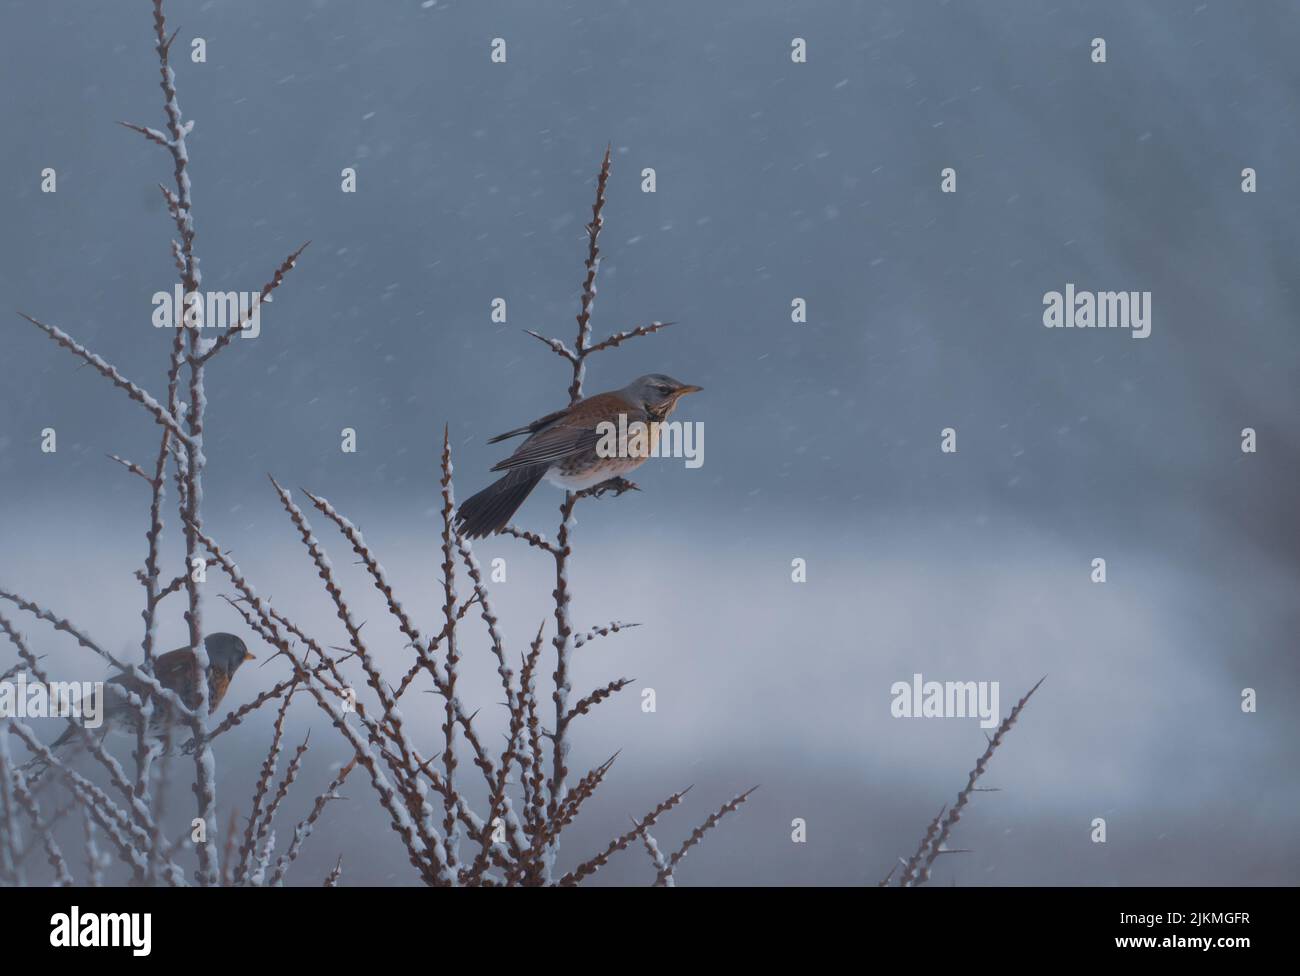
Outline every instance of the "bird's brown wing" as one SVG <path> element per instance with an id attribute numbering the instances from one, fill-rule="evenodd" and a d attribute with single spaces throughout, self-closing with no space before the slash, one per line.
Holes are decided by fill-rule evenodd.
<path id="1" fill-rule="evenodd" d="M 190 686 L 193 660 L 188 648 L 179 648 L 160 655 L 154 659 L 154 676 L 163 687 L 174 690 Z M 147 690 L 147 686 L 137 678 L 131 675 L 121 675 L 110 680 L 109 684 L 116 684 L 137 695 L 143 694 Z"/>
<path id="2" fill-rule="evenodd" d="M 173 650 L 160 655 L 155 661 L 154 673 L 161 684 L 168 688 L 177 688 L 189 683 L 192 678 L 194 662 L 190 649 L 186 647 Z"/>
<path id="3" fill-rule="evenodd" d="M 536 420 L 525 426 L 508 431 L 490 438 L 488 443 L 496 443 L 526 433 L 532 434 L 553 423 L 563 418 L 572 408 L 566 407 L 561 409 Z"/>
<path id="4" fill-rule="evenodd" d="M 507 470 L 526 466 L 552 463 L 558 459 L 594 450 L 602 435 L 598 426 L 603 422 L 617 423 L 620 414 L 625 414 L 629 424 L 636 420 L 644 420 L 643 412 L 632 408 L 622 397 L 615 393 L 605 393 L 592 396 L 553 416 L 557 419 L 534 433 L 508 458 L 495 465 L 492 470 Z"/>
<path id="5" fill-rule="evenodd" d="M 578 427 L 565 424 L 558 424 L 536 434 L 523 443 L 514 454 L 493 466 L 493 472 L 541 464 L 547 465 L 561 458 L 593 450 L 601 437 L 595 427 Z"/>

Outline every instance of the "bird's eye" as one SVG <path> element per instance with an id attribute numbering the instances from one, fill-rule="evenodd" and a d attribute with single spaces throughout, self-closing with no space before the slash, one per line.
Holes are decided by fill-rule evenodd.
<path id="1" fill-rule="evenodd" d="M 663 385 L 660 385 L 656 387 L 659 393 L 666 395 L 672 393 L 672 388 L 668 386 Z"/>

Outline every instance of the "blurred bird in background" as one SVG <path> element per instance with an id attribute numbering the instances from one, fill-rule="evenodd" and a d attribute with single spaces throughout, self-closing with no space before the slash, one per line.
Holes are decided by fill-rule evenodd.
<path id="1" fill-rule="evenodd" d="M 627 427 L 638 421 L 649 426 L 652 452 L 658 424 L 664 422 L 682 396 L 702 389 L 661 374 L 650 374 L 638 378 L 621 389 L 593 395 L 517 429 L 495 436 L 489 444 L 524 434 L 530 435 L 511 456 L 495 465 L 491 470 L 508 472 L 503 477 L 466 500 L 459 508 L 458 520 L 467 538 L 482 538 L 502 530 L 542 478 L 572 492 L 608 484 L 620 491 L 636 487 L 619 479 L 645 462 L 647 455 L 620 451 L 614 456 L 603 456 L 596 450 L 602 436 L 601 424 L 618 425 L 622 416 Z"/>
<path id="2" fill-rule="evenodd" d="M 140 713 L 130 703 L 125 693 L 133 694 L 143 701 L 153 701 L 148 733 L 150 739 L 160 739 L 174 720 L 172 707 L 168 702 L 155 699 L 146 684 L 133 675 L 121 675 L 105 682 L 102 725 L 90 731 L 101 738 L 110 734 L 138 734 Z M 208 693 L 209 715 L 215 711 L 225 696 L 235 673 L 244 662 L 255 659 L 241 638 L 228 633 L 213 633 L 203 640 L 209 661 Z M 164 653 L 155 658 L 153 673 L 159 684 L 173 692 L 191 709 L 197 706 L 198 698 L 194 667 L 194 656 L 187 646 Z M 49 747 L 54 751 L 80 741 L 78 730 L 70 725 Z M 27 763 L 25 768 L 35 768 L 38 773 L 48 765 L 38 756 Z"/>

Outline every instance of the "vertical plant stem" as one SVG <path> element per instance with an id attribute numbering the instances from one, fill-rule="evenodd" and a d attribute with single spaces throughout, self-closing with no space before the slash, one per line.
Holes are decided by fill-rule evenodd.
<path id="1" fill-rule="evenodd" d="M 451 868 L 455 870 L 459 833 L 455 809 L 456 729 L 457 702 L 455 698 L 458 660 L 457 619 L 457 597 L 455 587 L 454 512 L 455 507 L 452 484 L 452 466 L 449 439 L 449 427 L 445 425 L 441 461 L 441 480 L 443 528 L 442 534 L 444 611 L 446 623 L 445 633 L 446 667 L 444 772 L 447 789 L 443 827 Z"/>

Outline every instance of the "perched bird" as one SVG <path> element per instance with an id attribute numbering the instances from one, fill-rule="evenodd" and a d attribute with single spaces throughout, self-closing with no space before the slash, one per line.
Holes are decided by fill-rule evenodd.
<path id="1" fill-rule="evenodd" d="M 458 520 L 467 538 L 483 538 L 504 528 L 538 482 L 544 478 L 566 490 L 579 491 L 618 479 L 643 464 L 649 453 L 621 450 L 615 452 L 597 451 L 608 422 L 618 428 L 622 416 L 624 429 L 638 422 L 648 425 L 651 451 L 659 428 L 683 395 L 702 390 L 662 374 L 650 374 L 638 378 L 621 389 L 592 395 L 527 425 L 496 436 L 489 443 L 524 434 L 530 435 L 511 456 L 491 468 L 508 472 L 503 477 L 466 500 L 459 508 Z"/>
<path id="2" fill-rule="evenodd" d="M 254 659 L 241 638 L 228 633 L 213 633 L 203 640 L 209 661 L 208 699 L 209 713 L 214 712 L 226 694 L 234 674 L 243 663 Z M 131 692 L 145 701 L 152 698 L 148 685 L 132 675 L 121 675 L 105 682 L 102 724 L 91 732 L 102 737 L 111 733 L 137 734 L 139 726 L 138 714 L 121 691 Z M 194 657 L 187 646 L 164 653 L 155 658 L 153 672 L 156 679 L 163 687 L 176 693 L 188 707 L 193 708 L 198 704 L 197 688 L 194 679 Z M 158 738 L 173 721 L 171 705 L 164 701 L 154 699 L 149 731 L 150 738 Z M 77 730 L 70 726 L 50 745 L 51 752 L 81 740 Z M 27 765 L 44 766 L 39 757 Z"/>

